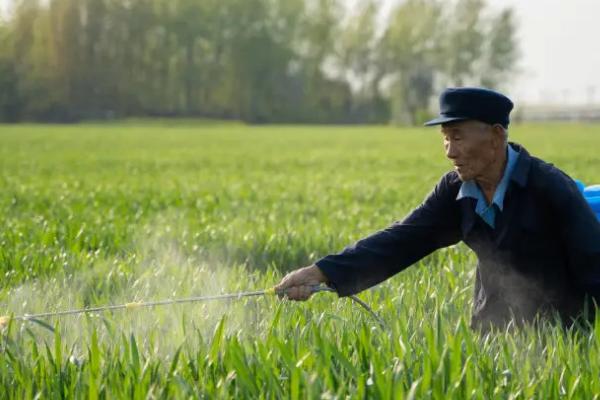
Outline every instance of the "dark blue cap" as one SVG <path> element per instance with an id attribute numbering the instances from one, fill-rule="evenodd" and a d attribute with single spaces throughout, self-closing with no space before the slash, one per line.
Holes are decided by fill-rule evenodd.
<path id="1" fill-rule="evenodd" d="M 440 96 L 440 115 L 439 117 L 425 123 L 425 126 L 437 125 L 455 121 L 468 120 L 476 120 L 487 123 L 492 125 L 497 123 L 507 128 L 509 124 L 509 114 L 513 107 L 513 103 L 509 98 L 498 92 L 489 89 L 481 88 L 462 87 L 460 88 L 448 88 L 444 90 Z"/>

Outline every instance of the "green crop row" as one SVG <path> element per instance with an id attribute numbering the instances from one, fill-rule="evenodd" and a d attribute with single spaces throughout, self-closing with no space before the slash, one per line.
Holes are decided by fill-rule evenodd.
<path id="1" fill-rule="evenodd" d="M 234 125 L 154 125 L 138 124 L 0 126 L 0 314 L 18 314 L 270 288 L 289 270 L 304 265 L 402 217 L 417 205 L 448 168 L 436 129 L 398 129 L 387 127 L 249 127 Z M 2 329 L 0 343 L 0 398 L 409 398 L 598 398 L 600 391 L 600 324 L 566 332 L 550 323 L 515 331 L 479 334 L 469 330 L 475 258 L 462 244 L 435 253 L 390 280 L 360 295 L 384 321 L 384 327 L 353 302 L 330 293 L 318 293 L 307 303 L 296 303 L 265 297 L 127 310 L 24 322 L 14 320 Z M 600 125 L 522 125 L 510 130 L 511 139 L 587 183 L 600 183 L 600 159 L 594 150 L 600 148 Z"/>

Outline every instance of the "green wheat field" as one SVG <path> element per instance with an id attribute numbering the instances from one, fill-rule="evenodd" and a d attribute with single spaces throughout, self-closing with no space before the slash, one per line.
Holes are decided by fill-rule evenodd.
<path id="1" fill-rule="evenodd" d="M 0 125 L 0 314 L 10 315 L 270 288 L 288 271 L 306 265 L 400 219 L 420 203 L 448 167 L 438 130 L 421 128 L 309 126 L 246 126 L 234 123 L 137 121 L 108 124 L 55 125 Z M 600 398 L 600 321 L 587 329 L 564 331 L 550 324 L 511 332 L 473 333 L 469 328 L 476 258 L 463 244 L 439 251 L 382 284 L 359 294 L 385 322 L 384 328 L 359 306 L 332 293 L 317 293 L 306 303 L 283 301 L 271 296 L 236 300 L 135 309 L 22 322 L 13 320 L 0 331 L 0 398 L 65 398 L 114 399 L 195 398 L 334 399 L 357 398 L 478 399 L 561 398 Z M 600 125 L 554 124 L 550 125 L 515 125 L 510 132 L 511 139 L 587 184 L 600 183 Z"/>

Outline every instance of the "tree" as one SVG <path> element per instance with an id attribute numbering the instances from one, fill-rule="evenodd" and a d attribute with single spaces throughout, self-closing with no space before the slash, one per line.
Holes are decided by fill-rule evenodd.
<path id="1" fill-rule="evenodd" d="M 391 83 L 389 87 L 392 113 L 392 120 L 397 123 L 405 123 L 416 124 L 419 115 L 426 113 L 434 88 L 435 71 L 439 70 L 438 61 L 440 47 L 442 6 L 440 2 L 433 0 L 407 0 L 395 9 L 381 42 L 380 56 L 385 66 L 386 78 Z"/>
<path id="2" fill-rule="evenodd" d="M 0 24 L 0 121 L 16 122 L 19 119 L 21 106 L 20 101 L 20 96 L 18 90 L 18 81 L 17 68 L 16 64 L 11 56 L 11 50 L 13 39 L 10 30 L 7 26 Z"/>
<path id="3" fill-rule="evenodd" d="M 472 84 L 476 82 L 477 63 L 482 59 L 483 47 L 486 40 L 484 29 L 483 12 L 485 4 L 483 0 L 458 0 L 455 5 L 452 14 L 444 18 L 447 22 L 444 35 L 444 41 L 441 63 L 446 65 L 444 69 L 448 79 L 453 85 L 460 86 L 467 84 Z"/>
<path id="4" fill-rule="evenodd" d="M 383 103 L 379 87 L 384 74 L 382 65 L 378 63 L 377 54 L 378 39 L 379 33 L 377 29 L 377 14 L 380 4 L 378 0 L 367 0 L 362 2 L 358 6 L 343 23 L 339 39 L 336 44 L 336 69 L 340 71 L 346 82 L 352 89 L 352 118 L 359 121 L 376 121 L 388 118 L 387 109 L 380 107 Z"/>
<path id="5" fill-rule="evenodd" d="M 426 117 L 435 92 L 443 85 L 482 84 L 492 87 L 500 86 L 509 79 L 518 57 L 515 34 L 516 24 L 510 9 L 486 15 L 485 0 L 455 0 L 442 4 L 441 0 L 405 0 L 395 7 L 386 22 L 378 14 L 380 0 L 360 0 L 356 9 L 347 10 L 340 0 L 18 0 L 13 13 L 0 27 L 0 120 L 28 119 L 62 121 L 135 115 L 198 116 L 239 119 L 253 123 L 274 122 L 385 122 L 391 117 L 395 122 L 416 124 Z"/>
<path id="6" fill-rule="evenodd" d="M 483 67 L 480 81 L 483 86 L 491 88 L 497 88 L 510 80 L 510 76 L 515 72 L 518 58 L 518 46 L 516 36 L 516 24 L 512 9 L 504 9 L 496 16 L 491 19 L 488 44 L 485 48 Z"/>

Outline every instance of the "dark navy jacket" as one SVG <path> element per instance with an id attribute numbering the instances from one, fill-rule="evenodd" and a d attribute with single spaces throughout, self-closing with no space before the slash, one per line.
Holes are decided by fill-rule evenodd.
<path id="1" fill-rule="evenodd" d="M 566 322 L 579 315 L 584 307 L 584 298 L 600 299 L 600 223 L 571 178 L 550 164 L 531 156 L 521 146 L 510 143 L 519 153 L 504 200 L 504 210 L 497 214 L 495 228 L 489 227 L 475 212 L 475 200 L 471 198 L 455 199 L 462 183 L 454 171 L 447 173 L 423 202 L 402 221 L 359 241 L 338 254 L 326 256 L 316 263 L 341 297 L 359 292 L 392 276 L 436 250 L 463 241 L 476 253 L 479 261 L 476 273 L 474 306 L 472 322 L 475 327 L 486 325 L 503 325 L 513 317 L 517 322 L 533 320 L 537 314 L 543 315 L 555 312 Z"/>

